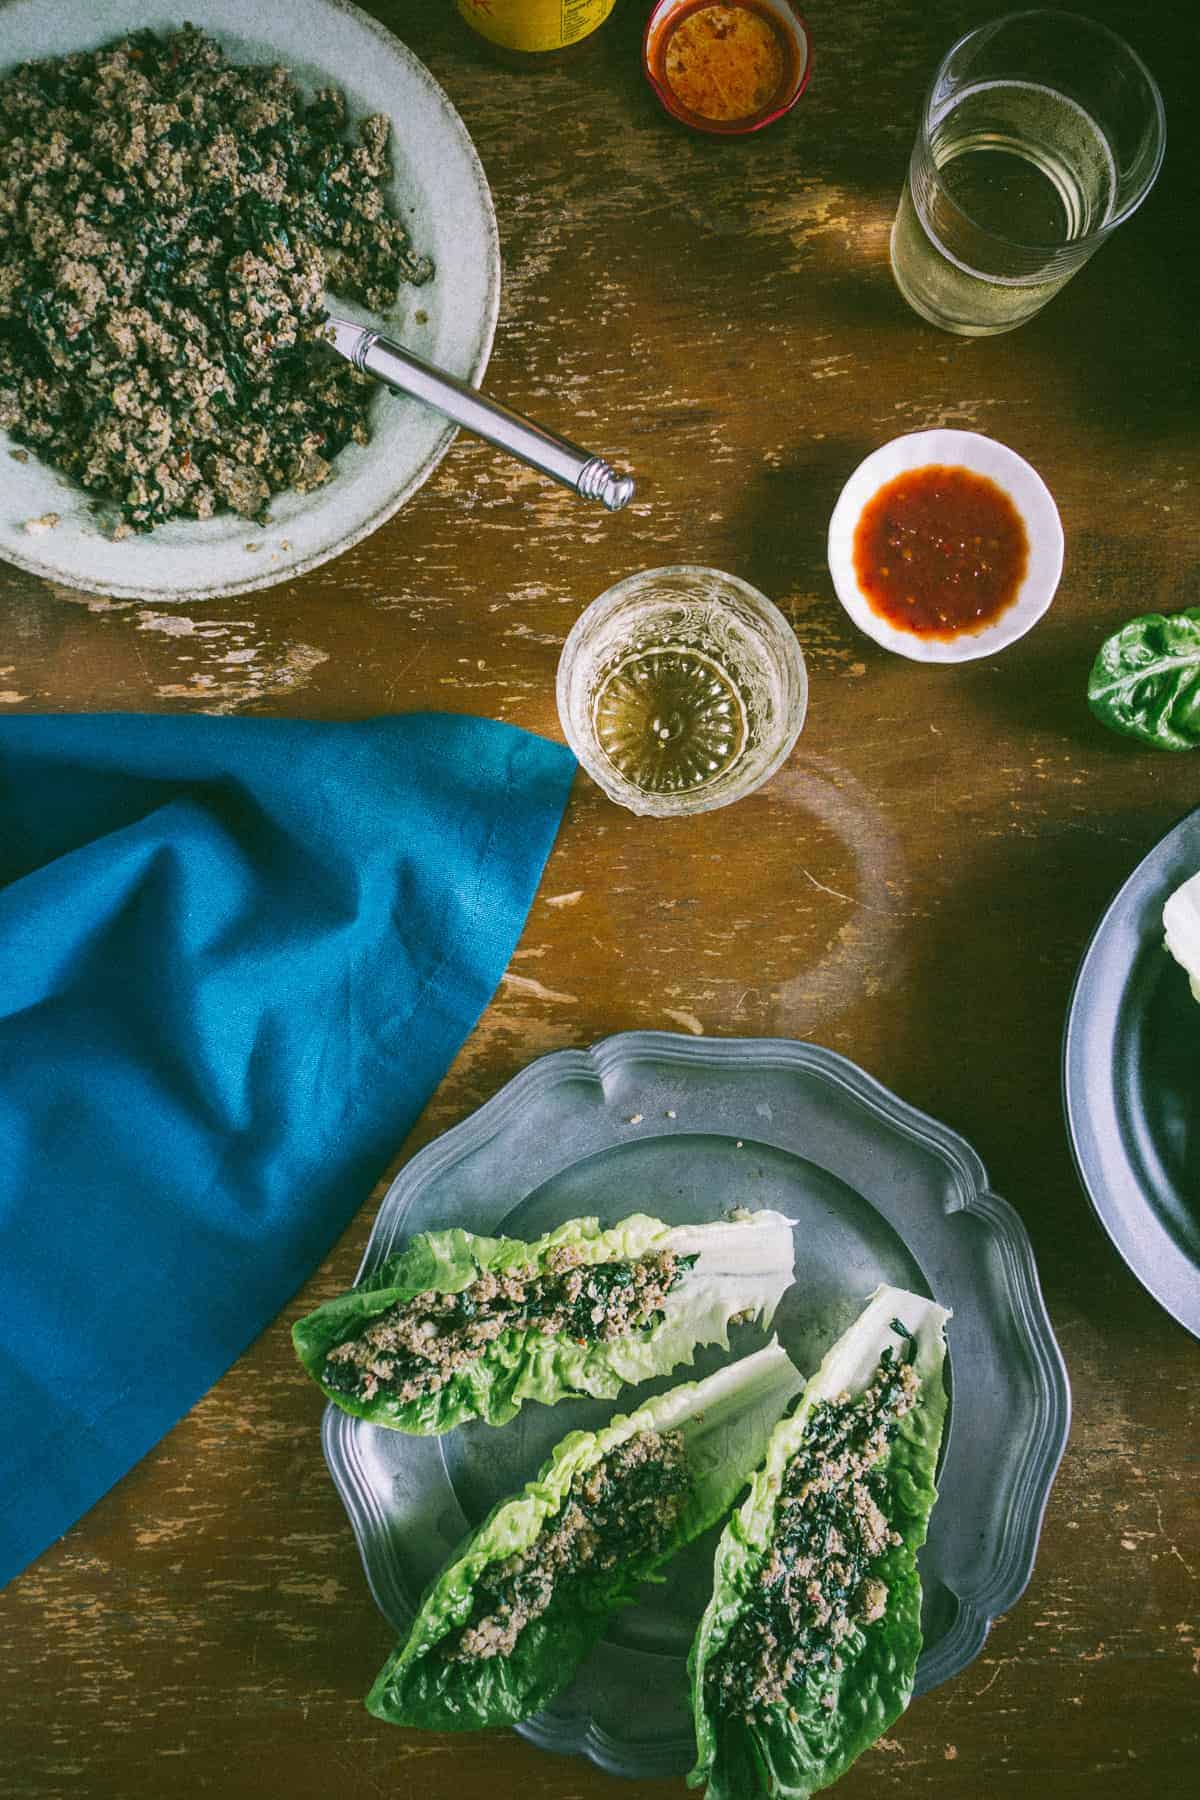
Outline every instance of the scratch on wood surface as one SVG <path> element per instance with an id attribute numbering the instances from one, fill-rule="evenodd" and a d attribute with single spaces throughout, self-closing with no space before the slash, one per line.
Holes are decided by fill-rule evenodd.
<path id="1" fill-rule="evenodd" d="M 435 1743 L 397 1742 L 393 1739 L 389 1747 L 391 1758 L 396 1761 L 411 1761 L 436 1756 L 449 1754 L 454 1745 L 443 1743 Z"/>
<path id="2" fill-rule="evenodd" d="M 853 898 L 821 882 L 808 870 L 802 867 L 800 871 L 815 888 L 830 895 L 830 896 L 853 904 Z"/>
<path id="3" fill-rule="evenodd" d="M 553 990 L 531 978 L 519 976 L 508 972 L 502 978 L 502 985 L 518 993 L 537 999 L 560 1004 L 579 1004 L 579 997 L 574 994 Z"/>
<path id="4" fill-rule="evenodd" d="M 48 580 L 45 585 L 53 597 L 60 602 L 82 607 L 92 614 L 127 611 L 138 602 L 115 600 L 105 597 L 90 594 Z"/>
<path id="5" fill-rule="evenodd" d="M 664 1015 L 684 1026 L 692 1035 L 704 1036 L 704 1027 L 696 1015 L 683 1009 L 663 1008 Z"/>
<path id="6" fill-rule="evenodd" d="M 200 664 L 183 679 L 156 682 L 134 636 L 132 645 L 143 680 L 159 699 L 193 701 L 207 712 L 222 714 L 293 692 L 309 683 L 316 669 L 329 660 L 329 653 L 309 643 L 289 640 L 271 644 L 252 617 L 199 616 L 175 610 L 165 612 L 136 601 L 119 601 L 87 595 L 52 583 L 48 585 L 56 600 L 110 617 L 116 625 L 169 640 L 163 651 L 178 665 Z"/>
<path id="7" fill-rule="evenodd" d="M 183 1535 L 188 1531 L 190 1522 L 185 1519 L 163 1521 L 157 1528 L 141 1528 L 135 1531 L 135 1542 L 143 1548 L 155 1546 Z"/>
<path id="8" fill-rule="evenodd" d="M 578 889 L 570 892 L 546 897 L 545 904 L 557 908 L 562 908 L 574 905 L 583 897 L 584 889 Z"/>
<path id="9" fill-rule="evenodd" d="M 1182 1566 L 1191 1580 L 1196 1581 L 1195 1571 L 1181 1553 L 1176 1543 L 1169 1538 L 1164 1525 L 1162 1502 L 1158 1495 L 1152 1495 L 1156 1516 L 1156 1531 L 1153 1535 L 1164 1543 L 1166 1553 L 1174 1557 Z"/>
<path id="10" fill-rule="evenodd" d="M 994 1665 L 992 1673 L 986 1683 L 972 1696 L 973 1700 L 977 1701 L 989 1692 L 1003 1670 L 1017 1659 L 1010 1657 L 1001 1657 L 994 1660 Z M 993 1659 L 984 1659 L 986 1663 Z"/>
<path id="11" fill-rule="evenodd" d="M 152 631 L 175 637 L 189 637 L 193 636 L 210 637 L 222 636 L 231 631 L 255 629 L 252 620 L 196 620 L 184 614 L 164 614 L 145 609 L 138 613 L 137 630 L 142 631 Z"/>
<path id="12" fill-rule="evenodd" d="M 255 667 L 243 662 L 244 679 L 222 678 L 198 671 L 185 682 L 160 685 L 156 690 L 160 698 L 180 698 L 202 701 L 206 711 L 224 715 L 263 698 L 279 696 L 306 685 L 318 667 L 329 660 L 328 652 L 304 643 L 290 643 L 268 653 L 267 661 Z"/>
<path id="13" fill-rule="evenodd" d="M 560 648 L 563 642 L 562 636 L 551 632 L 545 633 L 535 632 L 532 627 L 524 623 L 519 623 L 506 629 L 503 633 L 504 638 L 525 640 L 531 643 L 556 649 Z"/>
<path id="14" fill-rule="evenodd" d="M 1196 1580 L 1195 1571 L 1183 1556 L 1175 1542 L 1167 1542 L 1167 1554 L 1174 1556 L 1184 1568 L 1191 1580 Z"/>
<path id="15" fill-rule="evenodd" d="M 311 1599 L 322 1605 L 332 1605 L 337 1603 L 343 1593 L 343 1586 L 334 1576 L 322 1579 L 285 1580 L 278 1582 L 278 1591 L 282 1594 Z"/>

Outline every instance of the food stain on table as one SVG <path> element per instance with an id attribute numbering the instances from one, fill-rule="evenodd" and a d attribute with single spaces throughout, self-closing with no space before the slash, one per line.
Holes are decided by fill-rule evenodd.
<path id="1" fill-rule="evenodd" d="M 863 993 L 880 994 L 904 979 L 902 927 L 911 905 L 909 883 L 903 851 L 896 833 L 867 791 L 847 773 L 808 759 L 804 767 L 785 769 L 771 783 L 770 796 L 801 815 L 808 813 L 835 835 L 853 859 L 854 877 L 851 892 L 842 892 L 823 879 L 822 867 L 811 867 L 803 846 L 814 834 L 794 829 L 796 874 L 837 908 L 838 926 L 823 952 L 781 984 L 773 1014 L 773 1028 L 787 1035 L 802 1035 L 831 1014 L 855 1003 Z"/>

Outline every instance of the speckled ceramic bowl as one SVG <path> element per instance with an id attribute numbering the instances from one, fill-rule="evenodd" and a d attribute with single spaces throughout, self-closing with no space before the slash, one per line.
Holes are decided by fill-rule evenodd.
<path id="1" fill-rule="evenodd" d="M 173 9 L 134 0 L 0 0 L 0 58 L 5 69 L 23 60 L 94 48 L 134 28 L 177 29 L 185 18 L 217 38 L 235 62 L 285 64 L 304 89 L 333 84 L 344 90 L 351 116 L 383 111 L 393 120 L 394 197 L 419 250 L 433 255 L 437 274 L 425 288 L 403 288 L 388 328 L 415 352 L 466 380 L 480 382 L 490 351 L 499 304 L 500 260 L 495 219 L 485 175 L 462 121 L 423 65 L 383 27 L 345 0 L 191 0 Z M 13 443 L 0 431 L 0 556 L 50 580 L 101 594 L 166 602 L 226 596 L 288 580 L 341 553 L 391 517 L 431 474 L 455 436 L 455 427 L 418 403 L 381 390 L 372 401 L 370 445 L 348 445 L 338 456 L 333 479 L 314 493 L 275 496 L 268 528 L 227 513 L 206 521 L 174 520 L 146 535 L 112 543 L 90 513 L 85 492 L 33 458 L 22 464 L 8 457 Z M 58 526 L 31 535 L 25 525 L 48 514 L 59 514 Z"/>

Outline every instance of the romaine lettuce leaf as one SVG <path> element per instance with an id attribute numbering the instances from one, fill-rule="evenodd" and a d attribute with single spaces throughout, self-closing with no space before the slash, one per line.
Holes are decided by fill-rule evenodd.
<path id="1" fill-rule="evenodd" d="M 702 1533 L 726 1512 L 762 1455 L 783 1411 L 804 1380 L 774 1339 L 768 1346 L 699 1382 L 681 1384 L 597 1432 L 571 1432 L 558 1444 L 537 1476 L 514 1498 L 500 1504 L 478 1528 L 426 1594 L 406 1642 L 390 1657 L 367 1698 L 368 1710 L 390 1722 L 439 1730 L 472 1729 L 514 1723 L 533 1714 L 570 1682 L 580 1661 L 602 1635 L 614 1610 L 633 1602 L 639 1584 L 654 1575 L 673 1552 Z M 671 1542 L 656 1553 L 634 1558 L 606 1573 L 597 1571 L 586 1582 L 577 1579 L 521 1632 L 511 1653 L 469 1663 L 447 1660 L 437 1646 L 470 1619 L 475 1584 L 484 1567 L 527 1549 L 560 1510 L 573 1480 L 634 1434 L 679 1430 L 685 1441 L 689 1482 L 685 1505 Z"/>
<path id="2" fill-rule="evenodd" d="M 401 1253 L 383 1262 L 361 1285 L 296 1322 L 292 1335 L 300 1361 L 329 1398 L 344 1410 L 379 1425 L 421 1435 L 436 1435 L 476 1417 L 497 1426 L 513 1418 L 527 1399 L 551 1404 L 568 1397 L 616 1398 L 621 1389 L 691 1363 L 699 1345 L 728 1345 L 728 1327 L 734 1315 L 758 1316 L 767 1328 L 792 1275 L 793 1251 L 790 1223 L 777 1212 L 762 1210 L 737 1221 L 672 1227 L 644 1214 L 633 1215 L 606 1231 L 595 1217 L 570 1220 L 534 1242 L 478 1236 L 457 1228 L 421 1234 Z M 552 1249 L 568 1245 L 582 1249 L 586 1263 L 631 1260 L 666 1250 L 698 1259 L 666 1298 L 660 1323 L 607 1342 L 580 1343 L 570 1336 L 506 1329 L 482 1356 L 463 1367 L 437 1392 L 404 1402 L 382 1390 L 367 1402 L 329 1385 L 322 1377 L 329 1352 L 389 1308 L 425 1291 L 460 1292 L 484 1273 L 543 1267 Z"/>
<path id="3" fill-rule="evenodd" d="M 779 1423 L 745 1503 L 724 1529 L 715 1557 L 713 1591 L 690 1656 L 697 1756 L 688 1784 L 707 1783 L 708 1800 L 751 1800 L 760 1793 L 776 1800 L 802 1800 L 836 1780 L 908 1705 L 921 1643 L 921 1587 L 915 1561 L 936 1496 L 934 1477 L 946 1408 L 943 1378 L 945 1310 L 929 1300 L 896 1288 L 881 1287 L 856 1321 L 828 1352 L 790 1416 Z M 839 1646 L 842 1668 L 812 1671 L 789 1689 L 787 1703 L 772 1704 L 752 1719 L 720 1714 L 706 1686 L 706 1675 L 754 1594 L 756 1579 L 772 1544 L 777 1498 L 785 1471 L 803 1441 L 814 1404 L 860 1393 L 870 1384 L 885 1348 L 902 1346 L 891 1321 L 898 1320 L 915 1340 L 914 1366 L 921 1385 L 917 1405 L 902 1417 L 883 1470 L 886 1496 L 879 1504 L 901 1543 L 887 1548 L 873 1570 L 888 1587 L 886 1610 L 873 1624 L 856 1625 Z"/>

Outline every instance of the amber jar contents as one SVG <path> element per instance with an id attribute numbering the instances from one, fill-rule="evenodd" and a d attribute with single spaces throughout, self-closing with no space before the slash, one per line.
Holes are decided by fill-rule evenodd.
<path id="1" fill-rule="evenodd" d="M 663 78 L 681 105 L 701 118 L 724 122 L 753 117 L 768 108 L 784 86 L 789 73 L 789 57 L 784 41 L 770 16 L 751 5 L 700 0 L 698 5 L 682 12 L 665 39 L 661 67 Z"/>
<path id="2" fill-rule="evenodd" d="M 873 610 L 895 627 L 925 637 L 946 639 L 987 627 L 1016 599 L 1027 568 L 1029 545 L 1024 523 L 1010 497 L 992 480 L 961 467 L 933 465 L 904 472 L 882 487 L 865 506 L 853 536 L 853 568 L 859 588 Z"/>

